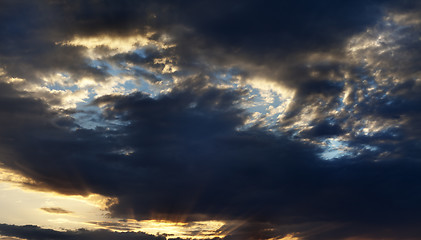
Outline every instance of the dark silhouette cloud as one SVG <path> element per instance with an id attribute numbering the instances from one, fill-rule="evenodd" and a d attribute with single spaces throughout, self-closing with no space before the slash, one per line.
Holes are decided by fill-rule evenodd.
<path id="1" fill-rule="evenodd" d="M 49 213 L 65 214 L 73 213 L 71 212 L 73 211 L 69 211 L 62 208 L 55 207 L 51 208 L 42 208 L 40 209 Z"/>
<path id="2" fill-rule="evenodd" d="M 328 120 L 326 120 L 316 124 L 313 128 L 302 134 L 305 136 L 307 136 L 311 138 L 318 137 L 322 137 L 340 135 L 344 133 L 340 126 L 331 123 L 330 124 Z"/>
<path id="3" fill-rule="evenodd" d="M 129 239 L 143 240 L 164 240 L 167 238 L 156 236 L 150 235 L 140 232 L 126 232 L 122 233 L 112 232 L 105 230 L 100 230 L 90 231 L 82 229 L 73 231 L 57 231 L 48 229 L 44 229 L 34 225 L 18 226 L 14 225 L 0 224 L 0 233 L 7 236 L 11 236 L 25 239 L 30 240 L 42 240 L 49 239 L 53 240 L 70 239 L 82 239 L 80 240 L 96 239 L 131 240 Z"/>

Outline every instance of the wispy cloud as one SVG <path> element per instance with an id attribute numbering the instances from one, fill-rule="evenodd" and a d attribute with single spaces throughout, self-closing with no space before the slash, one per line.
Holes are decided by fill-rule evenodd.
<path id="1" fill-rule="evenodd" d="M 42 210 L 49 213 L 62 214 L 70 214 L 74 212 L 70 211 L 69 211 L 62 208 L 56 207 L 52 207 L 50 208 L 39 208 Z"/>

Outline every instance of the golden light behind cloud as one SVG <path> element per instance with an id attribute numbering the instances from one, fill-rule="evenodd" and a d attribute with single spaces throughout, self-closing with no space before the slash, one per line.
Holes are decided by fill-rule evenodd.
<path id="1" fill-rule="evenodd" d="M 0 174 L 0 222 L 21 225 L 33 224 L 38 226 L 57 230 L 86 228 L 87 229 L 96 229 L 100 228 L 120 232 L 132 231 L 135 232 L 143 232 L 154 235 L 165 234 L 172 237 L 187 237 L 193 239 L 197 239 L 219 237 L 224 237 L 227 232 L 220 230 L 227 222 L 214 220 L 206 221 L 196 221 L 187 223 L 183 222 L 174 222 L 158 220 L 145 220 L 139 221 L 132 219 L 126 219 L 122 220 L 108 217 L 107 207 L 118 202 L 118 200 L 96 194 L 92 194 L 86 197 L 80 196 L 73 196 L 63 195 L 52 192 L 44 192 L 23 188 L 23 184 L 36 184 L 34 181 L 6 169 L 1 169 Z"/>
<path id="2" fill-rule="evenodd" d="M 151 32 L 146 34 L 137 34 L 125 36 L 100 35 L 94 36 L 74 36 L 71 40 L 56 42 L 57 45 L 70 46 L 78 46 L 87 48 L 86 55 L 93 59 L 97 59 L 102 57 L 114 55 L 120 53 L 125 53 L 130 52 L 135 50 L 149 45 L 157 47 L 163 49 L 174 47 L 176 45 L 169 43 L 171 39 L 167 36 L 163 36 L 160 40 L 162 41 L 152 40 L 151 37 L 155 33 Z M 105 47 L 107 51 L 94 51 L 101 47 Z"/>
<path id="3" fill-rule="evenodd" d="M 90 222 L 95 226 L 99 226 L 105 229 L 120 232 L 124 232 L 128 231 L 139 232 L 139 231 L 154 235 L 159 235 L 164 234 L 169 237 L 177 238 L 178 237 L 183 238 L 196 239 L 213 238 L 218 237 L 222 238 L 226 236 L 227 232 L 226 230 L 222 230 L 226 223 L 227 222 L 212 220 L 207 221 L 179 222 L 175 222 L 159 220 L 146 220 L 138 221 L 134 219 L 128 219 L 122 220 L 110 219 L 110 221 L 104 221 Z"/>
<path id="4" fill-rule="evenodd" d="M 21 225 L 32 224 L 57 230 L 66 229 L 91 228 L 91 229 L 98 228 L 86 222 L 97 220 L 106 220 L 107 211 L 105 209 L 111 204 L 116 203 L 116 200 L 96 194 L 92 194 L 86 197 L 80 196 L 71 196 L 59 194 L 52 192 L 39 191 L 30 189 L 23 187 L 37 184 L 32 180 L 6 169 L 0 169 L 0 222 L 5 223 Z M 62 217 L 57 217 L 57 213 L 62 213 Z"/>

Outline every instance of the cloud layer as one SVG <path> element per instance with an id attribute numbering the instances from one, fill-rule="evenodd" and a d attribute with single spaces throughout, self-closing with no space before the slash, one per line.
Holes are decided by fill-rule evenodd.
<path id="1" fill-rule="evenodd" d="M 0 10 L 0 166 L 30 179 L 21 183 L 29 188 L 71 195 L 99 194 L 117 200 L 106 204 L 111 217 L 124 219 L 161 220 L 189 223 L 212 220 L 226 221 L 218 231 L 227 240 L 286 239 L 323 240 L 336 239 L 417 239 L 421 234 L 417 228 L 420 222 L 421 130 L 418 123 L 421 118 L 421 84 L 419 60 L 421 32 L 420 5 L 415 2 L 363 1 L 343 2 L 327 1 L 272 1 L 261 3 L 257 1 L 141 1 L 76 1 L 71 4 L 64 1 L 19 2 L 3 1 Z M 138 233 L 121 233 L 86 230 L 59 232 L 34 226 L 18 226 L 2 224 L 0 234 L 29 239 L 63 239 L 67 238 L 94 239 L 98 235 L 115 239 L 165 239 Z M 70 213 L 58 206 L 43 211 L 58 213 Z"/>

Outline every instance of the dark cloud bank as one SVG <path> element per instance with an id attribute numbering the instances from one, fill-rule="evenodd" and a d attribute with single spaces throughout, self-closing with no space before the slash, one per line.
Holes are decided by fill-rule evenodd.
<path id="1" fill-rule="evenodd" d="M 281 2 L 235 1 L 183 1 L 179 2 L 83 1 L 68 4 L 62 1 L 21 2 L 5 1 L 1 3 L 0 62 L 10 76 L 20 77 L 37 82 L 36 72 L 65 70 L 80 76 L 94 76 L 98 81 L 107 74 L 84 63 L 80 48 L 53 44 L 76 34 L 93 35 L 100 33 L 128 34 L 137 29 L 171 33 L 178 46 L 170 53 L 180 56 L 180 67 L 198 72 L 196 62 L 199 58 L 211 65 L 240 65 L 248 62 L 251 71 L 260 71 L 297 90 L 295 102 L 280 125 L 295 121 L 302 108 L 318 99 L 325 102 L 310 130 L 291 136 L 291 132 L 272 132 L 258 125 L 239 132 L 249 114 L 239 106 L 247 92 L 240 90 L 224 90 L 206 86 L 204 78 L 199 77 L 187 80 L 168 93 L 154 98 L 139 92 L 126 96 L 102 96 L 91 104 L 103 107 L 102 121 L 118 121 L 123 124 L 116 128 L 82 129 L 73 119 L 50 109 L 46 103 L 14 88 L 13 84 L 0 83 L 0 149 L 2 165 L 36 181 L 28 186 L 72 195 L 95 193 L 118 198 L 119 203 L 109 207 L 113 217 L 144 219 L 156 218 L 182 221 L 205 220 L 246 220 L 245 224 L 231 232 L 225 240 L 267 239 L 292 233 L 306 240 L 334 240 L 354 237 L 368 239 L 419 239 L 421 219 L 421 150 L 419 121 L 421 117 L 421 92 L 418 80 L 414 79 L 420 68 L 415 61 L 419 55 L 419 29 L 413 27 L 399 45 L 406 58 L 414 60 L 393 72 L 405 77 L 398 84 L 378 86 L 383 92 L 365 95 L 364 101 L 359 100 L 357 91 L 366 88 L 370 81 L 370 69 L 340 62 L 318 62 L 313 69 L 322 73 L 315 79 L 304 67 L 301 56 L 313 52 L 327 52 L 335 56 L 343 56 L 342 48 L 348 38 L 374 24 L 388 11 L 405 12 L 419 9 L 416 3 L 407 0 L 400 4 L 374 1 L 285 1 Z M 106 231 L 78 231 L 58 232 L 33 226 L 16 226 L 2 224 L 0 234 L 31 239 L 165 239 L 138 233 L 114 233 Z M 346 156 L 327 161 L 320 158 L 321 147 L 301 139 L 317 140 L 327 136 L 348 136 L 349 146 L 359 150 L 359 155 Z M 367 117 L 379 120 L 399 119 L 402 124 L 372 135 L 362 136 L 355 134 L 355 126 L 351 124 Z M 328 77 L 340 75 L 344 68 L 352 74 L 348 114 L 329 116 L 326 111 L 337 107 L 344 84 Z M 394 57 L 379 56 L 385 66 L 396 65 Z M 204 67 L 203 74 L 211 74 Z"/>
<path id="2" fill-rule="evenodd" d="M 12 225 L 0 224 L 0 234 L 8 236 L 12 236 L 25 239 L 37 240 L 56 239 L 75 239 L 86 240 L 90 239 L 121 240 L 165 240 L 165 237 L 158 237 L 150 235 L 143 233 L 136 233 L 132 232 L 122 233 L 111 232 L 106 230 L 100 230 L 92 231 L 82 230 L 61 232 L 48 229 L 43 229 L 33 225 L 19 226 Z"/>

